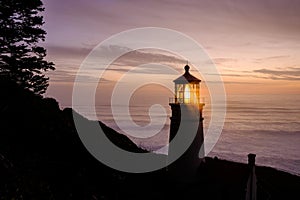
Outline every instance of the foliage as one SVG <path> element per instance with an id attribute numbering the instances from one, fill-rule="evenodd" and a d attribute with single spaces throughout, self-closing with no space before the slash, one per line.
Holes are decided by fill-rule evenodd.
<path id="1" fill-rule="evenodd" d="M 43 24 L 43 17 L 39 14 L 44 10 L 43 3 L 39 0 L 1 0 L 0 7 L 0 78 L 12 80 L 22 88 L 29 90 L 38 95 L 45 93 L 48 86 L 48 82 L 49 78 L 42 73 L 48 70 L 54 70 L 54 64 L 43 59 L 46 57 L 46 49 L 40 46 L 39 42 L 44 41 L 46 32 L 41 27 Z"/>

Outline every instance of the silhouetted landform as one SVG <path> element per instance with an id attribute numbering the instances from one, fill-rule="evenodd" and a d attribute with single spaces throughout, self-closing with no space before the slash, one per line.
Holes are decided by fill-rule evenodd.
<path id="1" fill-rule="evenodd" d="M 0 118 L 1 122 L 0 133 L 0 199 L 193 199 L 244 199 L 249 170 L 247 165 L 208 157 L 199 166 L 196 182 L 184 183 L 169 180 L 165 168 L 151 173 L 137 174 L 124 173 L 110 168 L 97 161 L 85 148 L 81 142 L 74 126 L 72 116 L 72 111 L 69 107 L 61 111 L 56 100 L 49 98 L 42 98 L 22 89 L 18 88 L 15 84 L 6 81 L 0 81 Z M 300 177 L 268 167 L 256 166 L 257 182 L 257 199 L 299 199 Z M 118 133 L 112 129 L 99 122 L 109 139 L 118 146 L 128 151 L 142 153 L 147 151 L 139 148 L 125 136 Z"/>

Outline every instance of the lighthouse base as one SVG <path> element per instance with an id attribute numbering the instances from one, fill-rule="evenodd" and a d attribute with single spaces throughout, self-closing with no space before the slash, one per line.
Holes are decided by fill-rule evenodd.
<path id="1" fill-rule="evenodd" d="M 196 180 L 198 169 L 201 162 L 204 157 L 204 139 L 203 128 L 202 107 L 201 105 L 181 104 L 170 104 L 172 111 L 171 124 L 170 131 L 168 160 L 170 164 L 167 169 L 169 179 L 176 181 L 185 182 L 192 182 Z"/>

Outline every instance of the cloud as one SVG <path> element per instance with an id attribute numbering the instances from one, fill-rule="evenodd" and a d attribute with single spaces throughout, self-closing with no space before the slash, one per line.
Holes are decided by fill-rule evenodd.
<path id="1" fill-rule="evenodd" d="M 154 70 L 149 63 L 153 63 L 165 65 L 169 66 L 173 68 L 178 71 L 181 71 L 183 67 L 186 63 L 186 60 L 172 53 L 161 50 L 153 49 L 145 49 L 133 50 L 125 46 L 111 45 L 107 46 L 102 46 L 96 49 L 95 50 L 97 57 L 95 63 L 89 63 L 95 67 L 91 67 L 91 69 L 96 70 L 102 70 L 106 68 L 105 71 L 114 71 L 122 73 L 129 71 L 131 68 L 143 65 L 140 71 L 135 71 L 136 73 L 155 74 L 160 74 L 164 72 L 162 71 Z M 86 52 L 84 51 L 74 50 L 70 50 L 67 48 L 56 48 L 62 50 L 61 54 L 69 54 L 73 52 L 75 55 L 79 53 Z M 107 59 L 117 55 L 122 55 L 111 63 L 105 63 Z M 69 52 L 63 52 L 67 50 Z"/>
<path id="2" fill-rule="evenodd" d="M 255 82 L 243 81 L 205 81 L 205 83 L 220 84 L 220 83 L 229 84 L 236 84 L 238 85 L 245 84 L 247 85 L 252 84 L 250 85 L 255 84 L 262 84 L 260 83 Z"/>
<path id="3" fill-rule="evenodd" d="M 263 37 L 277 41 L 283 41 L 292 40 L 294 45 L 299 39 L 300 28 L 300 14 L 299 9 L 300 1 L 294 0 L 278 0 L 272 1 L 268 0 L 264 1 L 259 0 L 245 1 L 219 0 L 215 1 L 199 0 L 193 0 L 189 1 L 179 0 L 145 1 L 134 0 L 129 3 L 125 1 L 66 0 L 62 1 L 57 0 L 45 1 L 46 10 L 45 15 L 47 38 L 48 42 L 57 44 L 76 45 L 86 43 L 98 43 L 111 35 L 128 29 L 137 27 L 154 26 L 174 29 L 190 35 L 199 41 L 203 41 L 214 49 L 220 49 L 221 46 L 228 45 L 236 49 L 236 45 L 249 45 L 249 40 L 251 45 L 255 48 L 264 41 L 256 40 Z"/>
<path id="4" fill-rule="evenodd" d="M 130 68 L 134 67 L 138 67 L 140 66 L 141 71 L 135 71 L 136 73 L 153 74 L 164 74 L 164 70 L 157 70 L 157 68 L 153 68 L 153 63 L 164 65 L 171 67 L 178 71 L 181 71 L 186 62 L 185 60 L 175 55 L 168 54 L 168 52 L 154 50 L 148 49 L 150 50 L 137 50 L 131 51 L 127 53 L 119 58 L 106 70 L 110 70 L 122 72 L 127 72 Z"/>
<path id="5" fill-rule="evenodd" d="M 111 82 L 111 81 L 104 78 L 99 79 L 96 77 L 92 76 L 88 74 L 77 74 L 76 71 L 71 71 L 59 69 L 59 70 L 54 71 L 52 72 L 48 72 L 48 74 L 50 78 L 50 82 L 53 83 L 72 83 L 72 85 L 75 81 L 76 76 L 77 78 L 77 82 L 88 83 L 99 83 L 97 82 L 101 81 L 101 83 L 107 82 Z"/>
<path id="6" fill-rule="evenodd" d="M 230 62 L 237 62 L 238 60 L 234 58 L 225 58 L 219 57 L 221 58 L 214 58 L 212 59 L 215 64 L 222 64 Z"/>
<path id="7" fill-rule="evenodd" d="M 266 68 L 249 71 L 233 71 L 237 73 L 231 73 L 213 74 L 209 74 L 207 75 L 215 76 L 230 77 L 252 78 L 268 79 L 273 80 L 281 80 L 296 81 L 300 80 L 300 67 L 288 67 L 283 69 L 283 68 L 275 70 L 271 69 L 264 69 Z"/>
<path id="8" fill-rule="evenodd" d="M 168 66 L 181 73 L 186 62 L 185 60 L 178 56 L 171 53 L 160 50 L 150 49 L 132 50 L 124 46 L 112 45 L 108 46 L 102 46 L 97 49 L 96 55 L 98 56 L 95 63 L 94 63 L 90 63 L 90 69 L 94 72 L 87 71 L 83 74 L 79 75 L 88 82 L 98 82 L 95 79 L 95 72 L 100 72 L 108 65 L 110 66 L 104 70 L 107 72 L 118 72 L 122 74 L 127 72 L 135 67 L 139 67 L 131 73 L 140 74 L 170 74 L 170 70 L 164 69 L 164 67 L 159 68 L 152 65 L 154 63 Z M 56 58 L 56 71 L 47 73 L 49 74 L 52 83 L 57 82 L 64 82 L 73 83 L 79 67 L 84 58 L 90 53 L 92 49 L 60 46 L 52 46 L 54 45 L 46 47 Z M 113 62 L 112 64 L 106 63 L 107 58 L 118 54 L 122 55 Z"/>
<path id="9" fill-rule="evenodd" d="M 234 77 L 243 77 L 248 75 L 238 74 L 221 74 L 221 76 Z"/>
<path id="10" fill-rule="evenodd" d="M 88 53 L 93 49 L 90 47 L 82 47 L 68 46 L 48 45 L 50 44 L 46 45 L 45 46 L 47 50 L 47 53 L 56 58 L 65 58 L 63 59 L 72 58 L 77 58 L 79 59 L 83 57 L 88 55 Z"/>
<path id="11" fill-rule="evenodd" d="M 219 76 L 226 77 L 224 76 L 231 77 L 244 77 L 249 75 L 243 74 L 228 74 L 230 73 L 224 74 L 225 73 L 221 74 L 215 74 L 209 73 L 211 74 L 207 74 L 205 75 L 212 76 Z M 236 72 L 239 73 L 241 72 Z"/>
<path id="12" fill-rule="evenodd" d="M 266 75 L 267 76 L 261 78 L 276 80 L 300 80 L 300 67 L 290 67 L 290 68 L 279 70 L 262 69 L 254 70 L 252 71 L 254 72 Z"/>
<path id="13" fill-rule="evenodd" d="M 271 56 L 259 58 L 254 59 L 255 62 L 260 63 L 258 62 L 263 62 L 267 60 L 274 60 L 285 59 L 290 57 L 290 55 L 279 55 L 277 56 Z"/>
<path id="14" fill-rule="evenodd" d="M 254 70 L 254 72 L 262 73 L 264 74 L 278 76 L 299 76 L 300 78 L 300 68 L 293 68 L 293 70 L 274 70 L 264 69 Z"/>
<path id="15" fill-rule="evenodd" d="M 114 65 L 123 66 L 133 65 L 134 64 L 143 62 L 146 63 L 172 63 L 185 64 L 187 61 L 174 54 L 160 50 L 155 49 L 147 49 L 133 50 L 125 46 L 110 45 L 108 46 L 102 46 L 96 49 L 95 50 L 100 57 L 105 57 L 113 55 L 121 54 L 122 56 L 115 61 Z M 85 47 L 66 46 L 50 45 L 46 45 L 48 53 L 56 57 L 67 58 L 78 58 L 78 57 L 82 58 L 88 55 L 92 50 L 93 45 L 88 46 L 84 44 Z M 129 52 L 125 54 L 124 52 Z"/>

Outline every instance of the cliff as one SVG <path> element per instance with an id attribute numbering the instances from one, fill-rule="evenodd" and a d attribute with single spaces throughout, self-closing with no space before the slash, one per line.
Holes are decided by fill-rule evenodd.
<path id="1" fill-rule="evenodd" d="M 60 111 L 58 103 L 55 99 L 41 97 L 20 89 L 12 83 L 1 81 L 0 89 L 0 199 L 190 199 L 196 197 L 204 199 L 242 199 L 245 194 L 246 181 L 248 176 L 248 170 L 247 165 L 213 158 L 207 158 L 200 164 L 197 181 L 187 184 L 170 181 L 167 177 L 165 169 L 149 173 L 139 174 L 132 174 L 116 171 L 100 163 L 86 150 L 79 138 L 73 123 L 71 107 Z M 258 199 L 282 199 L 299 198 L 300 177 L 266 167 L 257 167 L 258 193 Z M 104 124 L 99 122 L 106 135 L 113 143 L 127 151 L 142 153 L 146 151 L 139 148 L 125 136 L 118 133 Z"/>

